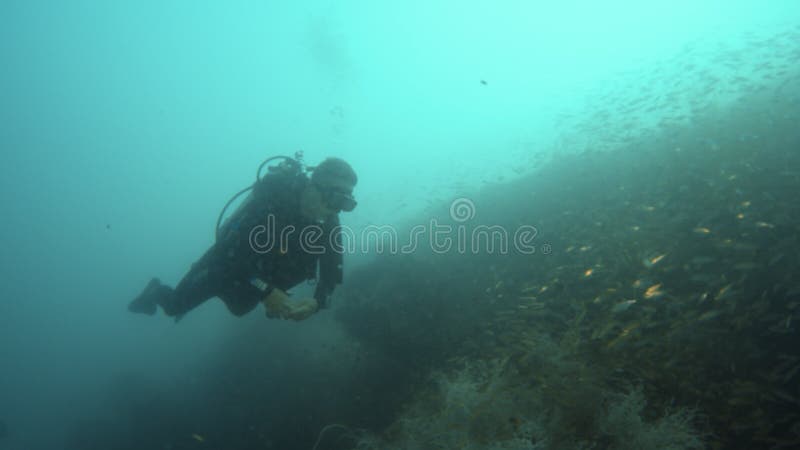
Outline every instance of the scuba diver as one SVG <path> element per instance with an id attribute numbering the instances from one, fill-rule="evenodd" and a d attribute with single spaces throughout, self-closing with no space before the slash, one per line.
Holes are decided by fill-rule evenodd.
<path id="1" fill-rule="evenodd" d="M 240 191 L 225 205 L 217 220 L 216 241 L 191 268 L 174 289 L 153 278 L 140 295 L 127 305 L 130 312 L 154 315 L 160 305 L 165 314 L 178 320 L 189 311 L 212 297 L 219 297 L 233 314 L 240 316 L 250 312 L 260 302 L 264 304 L 268 318 L 303 320 L 322 308 L 329 306 L 329 299 L 336 285 L 342 282 L 343 249 L 338 213 L 352 211 L 357 204 L 351 193 L 357 182 L 357 175 L 348 163 L 338 158 L 327 158 L 315 167 L 305 167 L 302 161 L 302 152 L 297 152 L 294 157 L 278 156 L 265 160 L 259 167 L 255 184 Z M 291 301 L 286 291 L 304 280 L 316 283 L 313 297 Z M 232 215 L 220 226 L 225 211 L 236 198 L 248 191 L 252 191 Z M 268 173 L 262 177 L 261 173 L 264 166 L 277 159 L 283 160 L 279 165 L 268 167 Z"/>

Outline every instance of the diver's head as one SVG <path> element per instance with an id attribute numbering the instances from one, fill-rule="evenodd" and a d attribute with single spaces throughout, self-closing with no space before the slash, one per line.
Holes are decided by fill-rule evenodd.
<path id="1" fill-rule="evenodd" d="M 357 175 L 349 164 L 340 158 L 327 158 L 313 169 L 310 186 L 304 194 L 303 202 L 306 215 L 313 218 L 321 219 L 343 211 L 350 212 L 358 205 L 352 194 L 354 188 L 357 183 Z"/>
<path id="2" fill-rule="evenodd" d="M 327 158 L 318 165 L 313 171 L 311 178 L 311 182 L 319 191 L 328 207 L 337 211 L 351 212 L 357 204 L 352 194 L 354 188 L 357 183 L 357 175 L 349 164 L 343 160 L 338 158 Z"/>

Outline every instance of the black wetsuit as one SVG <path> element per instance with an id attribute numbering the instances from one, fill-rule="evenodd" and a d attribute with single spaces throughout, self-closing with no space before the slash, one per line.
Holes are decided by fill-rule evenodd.
<path id="1" fill-rule="evenodd" d="M 322 223 L 313 221 L 300 214 L 300 196 L 310 181 L 300 170 L 281 168 L 269 172 L 256 185 L 248 198 L 221 228 L 218 240 L 191 268 L 174 290 L 164 286 L 167 291 L 158 302 L 168 315 L 179 317 L 212 297 L 220 297 L 233 314 L 242 315 L 251 311 L 268 293 L 270 288 L 278 288 L 285 291 L 305 280 L 317 280 L 314 296 L 321 308 L 328 306 L 330 296 L 336 284 L 342 283 L 342 247 L 338 216 L 334 216 Z"/>

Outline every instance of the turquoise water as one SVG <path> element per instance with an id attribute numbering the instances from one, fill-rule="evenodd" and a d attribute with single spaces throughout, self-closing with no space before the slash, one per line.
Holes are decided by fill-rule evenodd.
<path id="1" fill-rule="evenodd" d="M 214 220 L 229 196 L 252 181 L 258 164 L 268 156 L 302 151 L 311 165 L 330 155 L 347 159 L 359 173 L 358 208 L 341 220 L 358 233 L 369 225 L 403 226 L 447 213 L 454 198 L 513 189 L 515 180 L 547 175 L 552 160 L 586 154 L 599 159 L 643 138 L 668 139 L 688 129 L 697 134 L 698 151 L 710 151 L 730 136 L 755 146 L 764 136 L 737 129 L 713 129 L 713 116 L 725 117 L 749 98 L 769 94 L 783 100 L 781 114 L 791 114 L 797 104 L 800 4 L 793 1 L 687 2 L 442 2 L 305 2 L 300 5 L 275 2 L 57 2 L 4 0 L 0 6 L 0 147 L 2 151 L 2 281 L 0 285 L 0 422 L 6 425 L 0 448 L 62 448 L 88 436 L 112 449 L 156 444 L 178 449 L 203 443 L 238 448 L 265 446 L 309 448 L 323 424 L 379 409 L 384 392 L 365 393 L 350 384 L 364 375 L 351 360 L 371 357 L 330 310 L 300 324 L 268 321 L 259 313 L 234 319 L 219 302 L 208 302 L 177 326 L 162 317 L 150 320 L 128 314 L 124 306 L 154 274 L 174 284 L 213 241 Z M 371 269 L 375 252 L 348 254 L 345 280 L 357 267 Z M 478 219 L 489 221 L 520 205 L 477 204 Z M 240 417 L 235 401 L 245 397 L 264 405 L 257 416 Z M 404 280 L 404 267 L 389 266 L 380 273 Z M 385 422 L 347 424 L 380 432 Z M 290 426 L 276 419 L 286 409 L 297 419 Z M 336 407 L 357 390 L 360 404 Z M 748 261 L 735 260 L 729 270 L 744 270 Z M 233 375 L 219 367 L 244 367 Z M 764 217 L 761 222 L 773 224 L 782 218 Z M 419 329 L 400 337 L 413 341 Z"/>

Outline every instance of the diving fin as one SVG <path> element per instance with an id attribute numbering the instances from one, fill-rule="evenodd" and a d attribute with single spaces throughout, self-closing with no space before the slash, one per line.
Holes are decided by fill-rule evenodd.
<path id="1" fill-rule="evenodd" d="M 157 310 L 158 301 L 163 292 L 164 288 L 161 284 L 159 278 L 153 278 L 139 296 L 129 303 L 128 308 L 130 312 L 150 315 L 154 315 Z"/>

